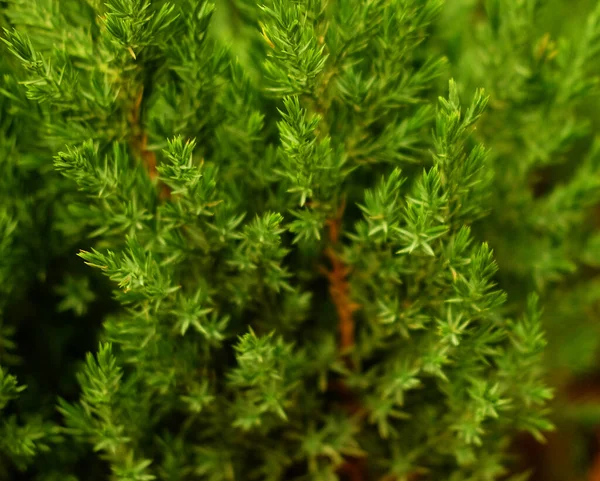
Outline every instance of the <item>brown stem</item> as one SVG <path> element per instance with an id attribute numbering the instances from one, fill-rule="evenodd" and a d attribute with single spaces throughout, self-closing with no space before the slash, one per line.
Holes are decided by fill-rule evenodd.
<path id="1" fill-rule="evenodd" d="M 156 155 L 151 151 L 147 150 L 147 134 L 145 131 L 142 135 L 141 142 L 139 148 L 140 155 L 148 172 L 150 177 L 154 180 L 157 176 L 156 163 Z"/>
<path id="2" fill-rule="evenodd" d="M 337 314 L 340 339 L 340 350 L 344 355 L 355 343 L 353 313 L 360 307 L 350 298 L 350 286 L 348 280 L 350 269 L 344 262 L 335 249 L 339 242 L 341 231 L 341 222 L 345 204 L 343 201 L 334 219 L 327 220 L 329 244 L 324 253 L 331 265 L 331 270 L 322 269 L 329 282 L 329 292 Z M 363 417 L 365 413 L 358 398 L 341 379 L 330 384 L 329 389 L 342 397 L 343 409 L 353 416 Z M 342 465 L 337 470 L 344 480 L 351 481 L 363 481 L 366 477 L 366 460 L 362 458 L 348 457 Z M 352 363 L 346 358 L 347 362 L 350 368 Z"/>
<path id="3" fill-rule="evenodd" d="M 329 282 L 329 291 L 337 313 L 338 319 L 338 326 L 340 334 L 340 348 L 343 353 L 347 352 L 354 344 L 354 324 L 353 313 L 360 307 L 350 298 L 350 286 L 347 278 L 351 268 L 347 267 L 334 248 L 338 244 L 341 231 L 341 220 L 345 205 L 343 202 L 335 218 L 328 220 L 330 246 L 324 251 L 331 264 L 331 270 L 324 272 Z"/>
<path id="4" fill-rule="evenodd" d="M 155 153 L 147 149 L 148 136 L 141 124 L 141 113 L 144 91 L 143 86 L 136 97 L 131 117 L 132 135 L 130 145 L 135 154 L 141 159 L 151 179 L 154 180 L 158 177 L 157 166 L 157 162 Z M 166 185 L 160 184 L 160 194 L 162 198 L 169 198 L 170 192 Z"/>

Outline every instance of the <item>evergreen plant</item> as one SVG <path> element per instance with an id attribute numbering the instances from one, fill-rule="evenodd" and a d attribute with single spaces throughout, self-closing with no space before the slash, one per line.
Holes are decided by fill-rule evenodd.
<path id="1" fill-rule="evenodd" d="M 538 31 L 538 0 L 334 0 L 105 0 L 7 0 L 0 3 L 2 34 L 0 101 L 0 479 L 145 481 L 149 480 L 266 481 L 290 480 L 481 481 L 524 475 L 515 471 L 508 445 L 519 431 L 540 439 L 551 427 L 546 406 L 553 393 L 545 379 L 544 334 L 542 319 L 568 319 L 597 302 L 600 287 L 575 271 L 578 266 L 599 264 L 597 227 L 589 219 L 600 197 L 600 151 L 586 127 L 581 106 L 597 85 L 591 81 L 600 49 L 600 6 L 592 10 L 580 40 L 562 48 Z M 588 367 L 600 334 L 589 336 Z M 564 311 L 541 309 L 538 297 L 547 305 L 564 303 Z M 570 181 L 554 188 L 565 170 Z"/>
<path id="2" fill-rule="evenodd" d="M 507 312 L 519 312 L 526 303 L 526 293 L 534 289 L 541 296 L 544 307 L 542 322 L 547 332 L 549 343 L 544 362 L 551 382 L 556 389 L 553 416 L 559 429 L 538 469 L 546 480 L 580 479 L 572 476 L 584 476 L 597 449 L 593 440 L 600 421 L 597 391 L 600 290 L 598 279 L 600 263 L 600 209 L 600 153 L 597 133 L 600 126 L 597 101 L 600 45 L 600 6 L 597 2 L 491 1 L 486 4 L 485 16 L 481 14 L 479 2 L 468 0 L 448 3 L 438 24 L 439 45 L 448 56 L 453 73 L 463 86 L 484 86 L 491 97 L 487 113 L 474 135 L 490 149 L 489 161 L 494 171 L 490 214 L 478 225 L 477 232 L 493 246 L 500 267 L 498 281 L 508 292 Z"/>

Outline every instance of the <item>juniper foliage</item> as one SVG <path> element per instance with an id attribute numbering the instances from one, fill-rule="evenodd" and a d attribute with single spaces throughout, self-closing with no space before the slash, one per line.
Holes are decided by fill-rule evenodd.
<path id="1" fill-rule="evenodd" d="M 455 3 L 445 10 L 437 31 L 446 42 L 439 45 L 449 56 L 456 76 L 464 86 L 484 86 L 491 97 L 486 119 L 481 123 L 475 136 L 489 147 L 494 176 L 490 214 L 477 231 L 494 245 L 500 268 L 499 282 L 509 291 L 509 310 L 519 311 L 525 303 L 524 293 L 532 289 L 538 291 L 546 308 L 542 319 L 550 342 L 545 361 L 552 383 L 559 389 L 555 404 L 555 417 L 562 432 L 555 442 L 566 444 L 562 462 L 558 467 L 549 455 L 544 462 L 548 480 L 563 479 L 577 470 L 583 476 L 590 461 L 576 452 L 585 449 L 585 437 L 598 424 L 597 403 L 577 400 L 583 383 L 589 393 L 596 372 L 599 333 L 596 322 L 600 297 L 597 280 L 598 256 L 598 204 L 600 197 L 597 128 L 598 58 L 600 43 L 600 8 L 597 2 L 581 2 L 576 6 L 566 2 L 485 2 L 485 15 L 477 15 L 478 2 L 467 1 Z M 457 25 L 468 26 L 459 31 Z"/>
<path id="2" fill-rule="evenodd" d="M 166 1 L 158 0 L 10 0 L 0 4 L 3 33 L 0 96 L 0 411 L 0 477 L 10 479 L 17 471 L 39 480 L 264 480 L 411 479 L 492 480 L 509 473 L 508 445 L 516 432 L 527 431 L 539 439 L 551 428 L 546 407 L 552 393 L 543 380 L 544 331 L 538 297 L 550 301 L 559 277 L 593 255 L 597 235 L 589 232 L 586 215 L 598 199 L 598 148 L 594 146 L 566 184 L 536 199 L 530 175 L 571 157 L 571 147 L 587 137 L 577 107 L 595 87 L 589 76 L 599 49 L 598 7 L 593 11 L 581 41 L 571 50 L 556 49 L 548 36 L 535 43 L 538 1 L 489 1 L 482 21 L 451 22 L 468 18 L 479 2 L 430 0 Z M 511 276 L 525 281 L 525 288 L 507 297 Z M 33 311 L 30 305 L 37 292 L 46 293 L 41 307 Z M 43 382 L 48 369 L 61 381 L 50 387 Z M 452 25 L 470 25 L 457 33 Z M 22 334 L 32 324 L 36 334 Z"/>

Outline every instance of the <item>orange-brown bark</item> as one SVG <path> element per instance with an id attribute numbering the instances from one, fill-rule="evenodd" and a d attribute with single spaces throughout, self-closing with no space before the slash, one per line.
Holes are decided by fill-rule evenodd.
<path id="1" fill-rule="evenodd" d="M 350 290 L 349 284 L 347 279 L 350 269 L 340 259 L 337 254 L 332 248 L 328 248 L 325 253 L 331 263 L 332 269 L 326 273 L 329 283 L 329 291 L 338 316 L 338 323 L 340 335 L 340 348 L 344 352 L 354 345 L 354 324 L 353 313 L 358 309 L 358 305 L 352 301 L 349 294 Z"/>
<path id="2" fill-rule="evenodd" d="M 340 348 L 342 352 L 345 352 L 354 345 L 354 324 L 353 313 L 360 307 L 350 298 L 350 286 L 348 280 L 350 269 L 343 261 L 335 250 L 335 246 L 338 244 L 341 231 L 341 221 L 345 205 L 344 206 L 343 202 L 335 218 L 327 221 L 329 232 L 329 236 L 330 246 L 325 250 L 325 254 L 331 265 L 331 270 L 324 272 L 329 282 L 329 292 L 337 312 L 340 337 Z"/>
<path id="3" fill-rule="evenodd" d="M 132 135 L 132 139 L 130 143 L 132 149 L 141 159 L 151 179 L 155 180 L 158 175 L 156 154 L 147 148 L 148 144 L 148 136 L 141 124 L 141 110 L 144 92 L 143 87 L 136 97 L 131 115 Z M 166 198 L 170 196 L 170 191 L 166 185 L 160 184 L 160 193 L 162 198 Z"/>
<path id="4" fill-rule="evenodd" d="M 344 354 L 355 344 L 354 333 L 355 327 L 353 313 L 360 307 L 350 298 L 350 286 L 348 280 L 350 269 L 343 261 L 336 249 L 340 237 L 342 218 L 345 206 L 343 202 L 335 218 L 327 220 L 329 244 L 324 253 L 331 265 L 331 269 L 323 271 L 329 282 L 329 292 L 335 307 L 338 319 L 338 327 L 340 339 L 340 351 Z M 329 390 L 337 393 L 342 399 L 343 407 L 350 415 L 362 417 L 364 411 L 354 393 L 342 380 L 330 383 Z M 364 481 L 366 477 L 366 459 L 349 457 L 337 470 L 344 481 Z"/>

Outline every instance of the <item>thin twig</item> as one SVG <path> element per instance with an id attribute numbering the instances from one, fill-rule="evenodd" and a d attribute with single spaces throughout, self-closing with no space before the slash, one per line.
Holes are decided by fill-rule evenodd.
<path id="1" fill-rule="evenodd" d="M 326 248 L 324 253 L 331 265 L 331 270 L 322 269 L 329 282 L 329 292 L 337 314 L 340 339 L 340 352 L 345 355 L 354 346 L 355 338 L 355 326 L 353 314 L 359 307 L 350 297 L 350 286 L 348 280 L 350 269 L 341 258 L 336 249 L 339 243 L 342 224 L 342 218 L 345 206 L 343 201 L 335 217 L 327 221 L 329 241 L 330 245 Z M 337 392 L 343 398 L 343 407 L 350 415 L 362 418 L 366 414 L 357 397 L 342 380 L 330 384 L 329 389 Z M 363 481 L 366 477 L 366 460 L 362 458 L 349 457 L 336 471 L 349 481 Z M 347 364 L 351 366 L 350 360 L 346 358 Z"/>
<path id="2" fill-rule="evenodd" d="M 354 324 L 353 313 L 360 307 L 350 298 L 350 286 L 348 280 L 350 269 L 343 261 L 335 250 L 335 246 L 338 244 L 341 231 L 341 222 L 345 205 L 343 202 L 335 218 L 328 220 L 330 246 L 324 251 L 331 264 L 331 271 L 323 270 L 329 282 L 329 291 L 337 312 L 340 337 L 340 349 L 345 354 L 354 344 Z"/>
<path id="3" fill-rule="evenodd" d="M 141 112 L 144 94 L 143 86 L 136 97 L 131 117 L 132 128 L 133 136 L 130 144 L 133 150 L 141 159 L 151 179 L 154 180 L 158 177 L 156 153 L 148 149 L 148 136 L 141 124 Z M 166 185 L 160 184 L 160 194 L 162 198 L 166 198 L 170 197 L 170 191 Z"/>

